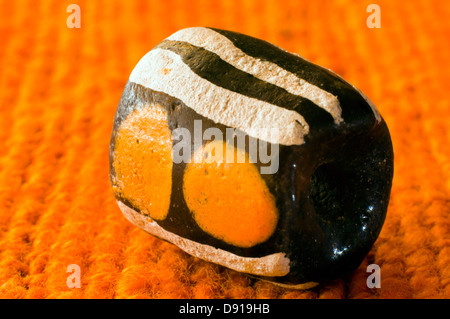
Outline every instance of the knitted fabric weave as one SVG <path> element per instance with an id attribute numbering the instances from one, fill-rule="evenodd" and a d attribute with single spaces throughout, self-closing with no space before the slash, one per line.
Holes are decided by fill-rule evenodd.
<path id="1" fill-rule="evenodd" d="M 376 1 L 381 10 L 381 28 L 368 28 L 366 20 L 371 13 L 366 10 L 371 1 L 256 1 L 160 0 L 144 1 L 0 1 L 0 298 L 450 298 L 450 105 L 447 86 L 450 81 L 450 1 Z M 390 128 L 395 152 L 395 170 L 391 200 L 385 224 L 372 250 L 358 269 L 347 276 L 306 291 L 280 288 L 190 256 L 172 245 L 155 238 L 129 223 L 119 210 L 110 187 L 109 178 L 108 148 L 115 110 L 128 77 L 139 59 L 155 45 L 177 30 L 192 26 L 208 26 L 236 31 L 269 41 L 334 71 L 359 88 L 375 103 Z M 381 288 L 368 288 L 366 267 L 374 262 L 381 268 Z M 73 2 L 81 7 L 81 28 L 68 28 L 66 21 L 70 14 L 66 9 Z M 82 288 L 69 288 L 67 267 L 73 264 L 80 265 Z"/>

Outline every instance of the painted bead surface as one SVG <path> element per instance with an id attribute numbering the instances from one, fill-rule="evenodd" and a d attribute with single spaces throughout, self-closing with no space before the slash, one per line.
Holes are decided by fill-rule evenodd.
<path id="1" fill-rule="evenodd" d="M 151 234 L 174 244 L 193 256 L 288 287 L 309 288 L 325 280 L 333 279 L 355 269 L 367 254 L 378 236 L 384 222 L 388 205 L 393 174 L 393 151 L 388 128 L 376 108 L 362 92 L 332 72 L 264 41 L 233 32 L 208 28 L 189 28 L 177 32 L 160 43 L 142 58 L 130 75 L 116 113 L 110 147 L 110 176 L 115 196 L 121 210 L 130 221 Z"/>

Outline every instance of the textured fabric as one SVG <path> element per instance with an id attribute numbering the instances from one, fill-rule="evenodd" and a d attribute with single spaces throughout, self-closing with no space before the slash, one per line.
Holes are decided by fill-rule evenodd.
<path id="1" fill-rule="evenodd" d="M 376 1 L 381 10 L 381 28 L 368 29 L 366 22 L 370 1 L 224 1 L 191 0 L 187 1 L 5 1 L 0 1 L 0 297 L 7 298 L 450 298 L 450 103 L 448 97 L 450 57 L 450 1 Z M 363 263 L 354 273 L 307 291 L 283 289 L 197 259 L 133 226 L 123 217 L 113 197 L 108 178 L 108 149 L 114 113 L 129 74 L 141 57 L 155 45 L 175 31 L 190 26 L 209 26 L 236 31 L 267 40 L 333 70 L 358 87 L 377 105 L 391 131 L 395 154 L 395 173 L 391 200 L 386 221 L 379 238 Z M 77 3 L 81 9 L 81 28 L 69 29 L 66 24 L 69 3 Z M 381 268 L 381 288 L 368 288 L 366 267 L 374 262 Z M 80 265 L 82 288 L 67 288 L 67 267 L 72 264 Z"/>

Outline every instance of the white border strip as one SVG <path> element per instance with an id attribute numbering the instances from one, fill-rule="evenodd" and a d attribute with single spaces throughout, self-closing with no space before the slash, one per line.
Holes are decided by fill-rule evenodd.
<path id="1" fill-rule="evenodd" d="M 239 129 L 250 136 L 275 144 L 292 145 L 304 145 L 304 136 L 309 133 L 309 125 L 299 113 L 256 99 L 245 96 L 220 87 L 195 74 L 182 60 L 180 56 L 171 51 L 157 48 L 147 53 L 139 62 L 131 74 L 129 80 L 153 90 L 163 92 L 180 100 L 201 115 L 223 125 Z M 279 134 L 270 134 L 276 129 Z"/>
<path id="2" fill-rule="evenodd" d="M 200 27 L 194 27 L 181 30 L 166 38 L 169 40 L 187 42 L 195 46 L 201 47 L 216 54 L 223 60 L 238 69 L 253 75 L 257 78 L 280 87 L 292 94 L 306 98 L 331 114 L 336 124 L 339 124 L 343 122 L 340 104 L 336 96 L 312 84 L 292 73 L 271 62 L 258 59 L 248 55 L 238 48 L 227 38 L 211 29 Z"/>
<path id="3" fill-rule="evenodd" d="M 221 265 L 239 272 L 262 276 L 283 276 L 288 274 L 290 270 L 290 260 L 286 257 L 285 253 L 277 253 L 258 258 L 242 257 L 223 250 L 219 249 L 184 238 L 165 230 L 150 218 L 143 215 L 137 212 L 117 199 L 119 207 L 126 218 L 135 225 L 149 233 L 159 238 L 166 240 L 175 245 L 189 254 L 204 260 Z"/>

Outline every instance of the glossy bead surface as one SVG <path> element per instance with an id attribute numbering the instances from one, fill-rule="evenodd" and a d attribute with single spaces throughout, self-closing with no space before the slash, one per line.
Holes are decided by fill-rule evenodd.
<path id="1" fill-rule="evenodd" d="M 325 280 L 333 279 L 355 269 L 368 253 L 379 234 L 386 216 L 393 175 L 393 151 L 389 132 L 385 122 L 374 105 L 363 93 L 331 71 L 264 41 L 230 31 L 206 28 L 190 28 L 178 31 L 160 43 L 141 59 L 131 74 L 118 106 L 110 146 L 110 176 L 115 196 L 123 213 L 130 221 L 150 233 L 174 244 L 194 256 L 288 287 L 309 288 Z"/>

